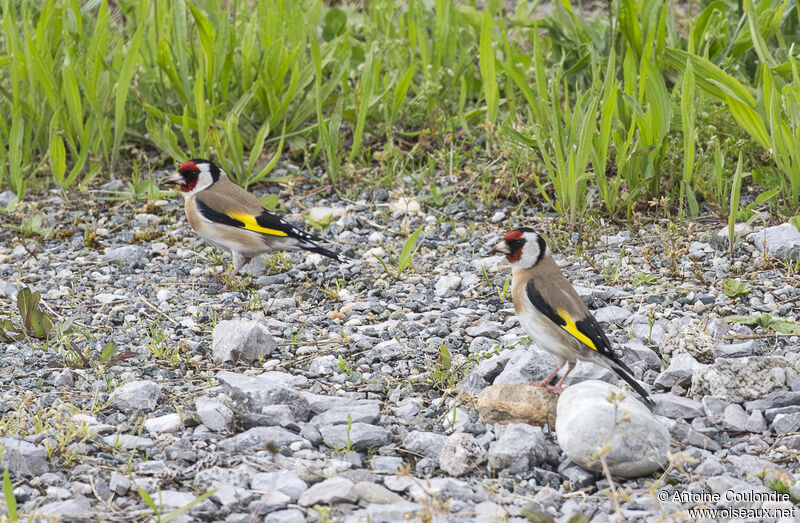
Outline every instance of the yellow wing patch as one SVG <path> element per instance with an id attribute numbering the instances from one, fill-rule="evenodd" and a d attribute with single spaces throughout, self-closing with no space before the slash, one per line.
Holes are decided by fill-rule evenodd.
<path id="1" fill-rule="evenodd" d="M 229 213 L 228 216 L 244 224 L 244 229 L 265 234 L 284 237 L 289 235 L 287 233 L 276 229 L 267 228 L 260 225 L 256 222 L 256 217 L 249 214 L 233 213 Z"/>
<path id="2" fill-rule="evenodd" d="M 556 313 L 564 322 L 564 323 L 561 327 L 578 340 L 597 352 L 597 348 L 590 338 L 580 331 L 572 317 L 568 312 L 562 309 L 558 309 Z"/>

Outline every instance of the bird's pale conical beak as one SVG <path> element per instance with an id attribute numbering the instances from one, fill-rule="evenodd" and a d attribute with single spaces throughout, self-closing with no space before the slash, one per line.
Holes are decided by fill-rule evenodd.
<path id="1" fill-rule="evenodd" d="M 162 178 L 158 185 L 168 185 L 172 184 L 183 185 L 184 183 L 184 178 L 180 173 L 176 173 L 168 177 Z"/>
<path id="2" fill-rule="evenodd" d="M 492 248 L 489 253 L 497 253 L 510 254 L 510 251 L 508 246 L 506 242 L 503 240 Z"/>

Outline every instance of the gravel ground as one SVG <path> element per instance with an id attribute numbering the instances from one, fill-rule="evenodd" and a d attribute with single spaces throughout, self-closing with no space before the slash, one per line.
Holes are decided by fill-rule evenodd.
<path id="1" fill-rule="evenodd" d="M 335 216 L 319 233 L 355 259 L 343 267 L 317 255 L 290 254 L 254 263 L 247 288 L 218 295 L 230 255 L 218 256 L 193 233 L 183 215 L 181 197 L 155 202 L 100 200 L 122 186 L 112 181 L 100 192 L 65 202 L 51 193 L 0 220 L 16 226 L 22 216 L 43 215 L 56 234 L 49 241 L 0 228 L 0 306 L 6 318 L 18 323 L 15 298 L 20 284 L 42 293 L 42 307 L 57 325 L 48 341 L 29 339 L 3 344 L 0 401 L 3 467 L 10 470 L 20 512 L 60 516 L 64 520 L 146 521 L 155 515 L 142 491 L 164 515 L 214 491 L 176 519 L 188 521 L 527 521 L 566 521 L 580 513 L 592 521 L 697 518 L 690 508 L 786 509 L 787 520 L 800 492 L 800 337 L 791 334 L 800 309 L 800 280 L 786 260 L 798 257 L 800 235 L 790 226 L 744 230 L 731 264 L 721 223 L 706 222 L 678 228 L 667 221 L 652 221 L 633 230 L 599 230 L 583 235 L 558 230 L 557 221 L 538 212 L 522 217 L 510 206 L 470 208 L 465 200 L 432 209 L 382 189 L 365 190 L 353 201 L 317 194 L 292 200 L 288 217 L 302 224 L 301 214 Z M 486 385 L 541 379 L 546 355 L 530 348 L 503 287 L 510 274 L 505 259 L 487 254 L 508 224 L 534 226 L 554 239 L 557 260 L 657 403 L 653 414 L 671 435 L 666 472 L 612 481 L 569 460 L 552 430 L 523 424 L 493 425 L 480 423 L 475 398 Z M 425 227 L 412 267 L 395 279 L 393 262 L 410 232 Z M 592 378 L 617 384 L 616 376 L 593 365 L 579 365 L 567 385 Z M 748 284 L 747 292 L 731 299 L 722 290 L 730 277 Z M 725 323 L 724 317 L 766 315 L 750 326 Z M 117 357 L 100 364 L 100 354 L 108 341 L 117 344 Z M 784 485 L 791 495 L 775 501 L 773 489 Z M 224 361 L 238 354 L 252 363 Z M 294 194 L 305 194 L 311 187 L 294 186 Z"/>

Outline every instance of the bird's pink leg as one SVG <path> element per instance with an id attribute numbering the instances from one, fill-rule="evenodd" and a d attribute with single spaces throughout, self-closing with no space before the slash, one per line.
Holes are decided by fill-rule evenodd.
<path id="1" fill-rule="evenodd" d="M 563 392 L 563 383 L 567 377 L 574 368 L 576 363 L 575 361 L 569 363 L 566 373 L 562 377 L 557 383 L 553 389 L 558 393 Z"/>
<path id="2" fill-rule="evenodd" d="M 234 256 L 234 265 L 233 269 L 231 273 L 228 277 L 228 281 L 233 282 L 235 277 L 238 275 L 240 269 L 252 259 L 236 253 Z M 231 288 L 227 282 L 224 286 L 218 293 L 219 294 L 231 291 Z"/>
<path id="3" fill-rule="evenodd" d="M 554 391 L 554 387 L 550 383 L 550 382 L 560 369 L 560 367 L 556 367 L 550 374 L 541 381 L 537 382 L 528 382 L 528 385 L 532 386 L 541 387 L 545 387 Z"/>

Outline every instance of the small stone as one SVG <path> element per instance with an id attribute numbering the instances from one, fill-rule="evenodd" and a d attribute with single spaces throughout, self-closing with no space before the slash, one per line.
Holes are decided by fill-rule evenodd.
<path id="1" fill-rule="evenodd" d="M 544 486 L 533 496 L 533 501 L 544 507 L 552 507 L 559 508 L 563 502 L 563 495 L 558 491 L 550 487 Z"/>
<path id="2" fill-rule="evenodd" d="M 142 412 L 149 412 L 154 410 L 160 397 L 160 388 L 155 382 L 148 380 L 128 382 L 114 391 L 111 401 L 114 406 L 123 412 L 127 413 Z"/>
<path id="3" fill-rule="evenodd" d="M 761 252 L 768 252 L 773 257 L 782 260 L 786 259 L 795 260 L 800 254 L 800 232 L 790 223 L 785 223 L 780 225 L 766 228 L 762 231 L 757 231 L 749 236 L 757 250 Z"/>
<path id="4" fill-rule="evenodd" d="M 697 372 L 706 367 L 706 365 L 700 363 L 690 354 L 686 352 L 681 352 L 673 356 L 669 363 L 667 369 L 660 373 L 654 382 L 654 386 L 669 389 L 676 385 L 683 387 L 689 387 L 692 375 Z"/>
<path id="5" fill-rule="evenodd" d="M 656 352 L 645 345 L 641 340 L 634 338 L 628 342 L 619 346 L 622 355 L 622 359 L 627 362 L 631 362 L 631 366 L 638 366 L 644 370 L 652 370 L 661 372 L 663 367 L 661 359 Z"/>
<path id="6" fill-rule="evenodd" d="M 774 432 L 779 435 L 794 432 L 800 430 L 800 413 L 795 412 L 793 413 L 776 415 L 771 424 L 771 427 Z"/>
<path id="7" fill-rule="evenodd" d="M 438 297 L 449 297 L 454 291 L 458 289 L 461 283 L 461 276 L 454 274 L 451 274 L 440 277 L 434 285 L 434 295 Z"/>
<path id="8" fill-rule="evenodd" d="M 760 411 L 754 411 L 749 417 L 741 405 L 737 404 L 729 404 L 723 412 L 722 422 L 726 429 L 736 432 L 747 432 L 760 433 L 766 430 L 766 421 Z"/>
<path id="9" fill-rule="evenodd" d="M 586 381 L 566 389 L 559 398 L 556 422 L 556 431 L 559 445 L 575 464 L 593 471 L 602 471 L 602 464 L 592 456 L 607 444 L 611 449 L 605 456 L 611 475 L 623 477 L 637 477 L 649 474 L 661 468 L 666 461 L 670 440 L 669 432 L 642 403 L 613 385 L 598 381 Z M 626 396 L 616 406 L 606 399 L 613 393 Z M 630 420 L 618 422 L 614 416 L 626 415 Z"/>
<path id="10" fill-rule="evenodd" d="M 269 356 L 277 348 L 277 343 L 267 328 L 262 324 L 254 321 L 232 320 L 224 320 L 219 322 L 213 330 L 212 357 L 218 363 L 241 360 L 247 363 Z"/>
<path id="11" fill-rule="evenodd" d="M 332 207 L 311 207 L 307 213 L 308 217 L 317 222 L 324 222 L 328 220 L 340 218 L 346 214 L 347 210 L 341 207 L 336 208 Z"/>
<path id="12" fill-rule="evenodd" d="M 63 371 L 59 372 L 56 376 L 54 380 L 54 384 L 57 388 L 62 389 L 71 388 L 74 384 L 74 379 L 75 373 L 70 369 L 64 369 Z"/>
<path id="13" fill-rule="evenodd" d="M 402 497 L 382 486 L 372 482 L 366 481 L 362 481 L 355 484 L 354 488 L 357 496 L 363 501 L 368 503 L 389 504 L 403 501 Z"/>
<path id="14" fill-rule="evenodd" d="M 509 521 L 506 510 L 501 506 L 491 501 L 485 501 L 475 505 L 474 510 L 477 521 L 494 523 L 498 523 L 506 521 Z"/>
<path id="15" fill-rule="evenodd" d="M 220 450 L 227 452 L 241 452 L 253 449 L 266 449 L 275 446 L 281 448 L 287 447 L 292 443 L 303 440 L 300 436 L 294 433 L 280 427 L 255 427 L 242 433 L 219 442 L 218 446 Z"/>
<path id="16" fill-rule="evenodd" d="M 712 364 L 701 370 L 693 375 L 690 395 L 695 397 L 708 395 L 736 403 L 759 398 L 772 392 L 786 389 L 788 384 L 797 374 L 786 358 L 779 356 L 753 356 L 742 358 L 719 358 Z"/>
<path id="17" fill-rule="evenodd" d="M 631 312 L 621 307 L 612 305 L 601 308 L 594 311 L 594 316 L 598 322 L 610 324 L 611 323 L 618 323 L 622 322 L 631 316 Z"/>
<path id="18" fill-rule="evenodd" d="M 370 461 L 372 470 L 378 472 L 387 472 L 392 473 L 398 470 L 403 464 L 403 459 L 395 456 L 373 456 Z"/>
<path id="19" fill-rule="evenodd" d="M 173 413 L 162 416 L 147 419 L 143 424 L 146 431 L 150 433 L 169 433 L 177 431 L 181 427 L 182 423 L 180 415 L 176 413 Z"/>
<path id="20" fill-rule="evenodd" d="M 308 488 L 308 484 L 295 474 L 293 472 L 280 470 L 282 471 L 258 473 L 254 475 L 250 481 L 250 489 L 258 491 L 279 491 L 287 495 L 293 500 L 297 500 Z"/>
<path id="21" fill-rule="evenodd" d="M 309 423 L 318 427 L 329 425 L 333 425 L 348 424 L 348 416 L 351 423 L 362 423 L 373 424 L 377 422 L 380 415 L 380 405 L 377 403 L 357 403 L 351 406 L 332 408 L 313 417 Z"/>
<path id="22" fill-rule="evenodd" d="M 481 423 L 490 424 L 527 423 L 531 425 L 540 426 L 547 424 L 554 428 L 556 417 L 556 407 L 558 399 L 558 395 L 546 387 L 537 387 L 526 384 L 520 384 L 508 385 L 491 385 L 480 392 L 478 400 L 479 419 Z"/>
<path id="23" fill-rule="evenodd" d="M 74 521 L 77 520 L 87 520 L 93 518 L 92 508 L 90 500 L 83 496 L 79 496 L 74 499 L 48 503 L 41 506 L 36 509 L 37 519 L 44 518 L 55 521 L 64 520 Z"/>
<path id="24" fill-rule="evenodd" d="M 431 432 L 417 431 L 412 431 L 407 434 L 403 440 L 402 447 L 407 450 L 435 459 L 438 459 L 446 441 L 447 437 L 441 434 Z"/>
<path id="25" fill-rule="evenodd" d="M 719 345 L 715 347 L 715 351 L 718 358 L 737 358 L 746 357 L 754 355 L 756 345 L 754 340 L 748 340 L 740 343 Z"/>
<path id="26" fill-rule="evenodd" d="M 155 443 L 152 439 L 125 434 L 116 434 L 104 437 L 103 440 L 106 445 L 119 449 L 129 450 L 136 449 L 147 449 L 153 447 Z"/>
<path id="27" fill-rule="evenodd" d="M 766 411 L 770 409 L 786 407 L 800 405 L 800 391 L 792 391 L 780 390 L 771 393 L 758 399 L 745 403 L 745 407 L 747 411 L 757 410 Z"/>
<path id="28" fill-rule="evenodd" d="M 229 429 L 232 425 L 233 421 L 233 412 L 229 407 L 218 401 L 206 395 L 198 398 L 195 404 L 196 414 L 202 424 L 212 431 L 217 432 Z"/>
<path id="29" fill-rule="evenodd" d="M 47 452 L 44 447 L 22 440 L 17 439 L 13 437 L 4 437 L 0 439 L 0 449 L 2 449 L 2 461 L 0 461 L 0 467 L 7 469 L 13 474 L 18 474 L 26 476 L 38 476 L 49 471 L 49 465 L 47 459 Z"/>
<path id="30" fill-rule="evenodd" d="M 655 404 L 653 408 L 653 413 L 673 419 L 690 419 L 703 416 L 705 413 L 703 406 L 700 402 L 689 398 L 685 398 L 671 393 L 664 393 L 662 394 L 652 394 L 651 398 Z"/>
<path id="31" fill-rule="evenodd" d="M 193 493 L 189 492 L 184 492 L 176 490 L 160 490 L 161 498 L 161 503 L 163 508 L 169 510 L 181 508 L 194 501 L 197 496 Z"/>
<path id="32" fill-rule="evenodd" d="M 6 209 L 9 204 L 14 200 L 18 198 L 15 193 L 7 190 L 0 193 L 0 208 Z"/>
<path id="33" fill-rule="evenodd" d="M 358 513 L 361 518 L 356 521 L 363 521 L 371 523 L 393 523 L 412 520 L 414 515 L 419 513 L 423 509 L 422 504 L 405 501 L 389 504 L 370 504 L 362 511 Z"/>
<path id="34" fill-rule="evenodd" d="M 389 444 L 392 440 L 392 433 L 388 429 L 381 427 L 364 423 L 352 423 L 349 425 L 333 425 L 318 427 L 324 443 L 334 448 L 343 449 L 353 449 L 359 451 L 365 451 L 372 447 L 379 447 Z"/>
<path id="35" fill-rule="evenodd" d="M 109 488 L 118 495 L 123 496 L 130 490 L 131 486 L 131 482 L 129 478 L 115 471 L 113 471 L 110 478 L 109 484 Z"/>
<path id="36" fill-rule="evenodd" d="M 442 470 L 451 476 L 458 477 L 464 476 L 479 466 L 487 461 L 487 453 L 472 435 L 465 433 L 456 433 L 449 436 L 446 440 L 439 456 L 439 465 Z"/>
<path id="37" fill-rule="evenodd" d="M 141 247 L 134 245 L 125 245 L 111 250 L 102 256 L 101 260 L 105 262 L 111 262 L 134 263 L 147 260 L 147 251 Z"/>
<path id="38" fill-rule="evenodd" d="M 309 367 L 309 372 L 319 375 L 331 375 L 342 372 L 339 367 L 338 360 L 334 355 L 325 355 L 324 356 L 320 356 L 313 359 Z"/>
<path id="39" fill-rule="evenodd" d="M 468 336 L 477 337 L 484 337 L 492 339 L 496 339 L 505 334 L 505 330 L 500 323 L 496 322 L 484 321 L 477 325 L 469 327 L 465 330 Z"/>
<path id="40" fill-rule="evenodd" d="M 727 401 L 709 396 L 705 396 L 701 402 L 703 406 L 705 414 L 715 423 L 721 422 L 725 410 L 729 404 Z"/>
<path id="41" fill-rule="evenodd" d="M 305 507 L 316 505 L 326 505 L 340 503 L 355 503 L 358 499 L 354 483 L 348 479 L 341 477 L 332 477 L 313 486 L 303 493 L 298 500 L 298 504 Z"/>
<path id="42" fill-rule="evenodd" d="M 548 441 L 541 428 L 522 423 L 504 425 L 497 440 L 491 443 L 488 454 L 489 467 L 495 471 L 506 470 L 512 473 L 526 473 L 546 462 L 557 463 L 558 459 L 557 449 Z"/>
<path id="43" fill-rule="evenodd" d="M 306 523 L 306 519 L 302 511 L 292 508 L 284 510 L 281 510 L 269 513 L 264 519 L 264 523 Z"/>
<path id="44" fill-rule="evenodd" d="M 533 350 L 526 348 L 517 348 L 510 352 L 506 359 L 502 370 L 492 382 L 494 385 L 505 384 L 521 384 L 527 382 L 541 381 L 556 367 L 557 362 L 554 356 L 547 352 L 540 350 Z"/>
<path id="45" fill-rule="evenodd" d="M 126 301 L 126 297 L 121 295 L 110 293 L 101 293 L 94 296 L 95 300 L 102 304 L 109 304 L 124 301 Z"/>
<path id="46" fill-rule="evenodd" d="M 496 211 L 489 220 L 493 223 L 498 223 L 505 219 L 506 215 L 505 212 L 501 211 Z"/>
<path id="47" fill-rule="evenodd" d="M 227 371 L 222 371 L 217 374 L 217 378 L 231 397 L 238 401 L 245 403 L 254 411 L 262 410 L 265 406 L 278 405 L 288 405 L 297 420 L 307 420 L 313 412 L 319 412 L 333 407 L 335 403 L 352 403 L 350 399 L 324 396 L 320 396 L 319 405 L 312 406 L 307 398 L 316 398 L 316 395 L 303 391 L 296 391 L 289 387 L 305 385 L 308 380 L 301 376 L 293 376 L 287 373 L 275 372 L 266 372 L 256 376 L 247 376 Z"/>

